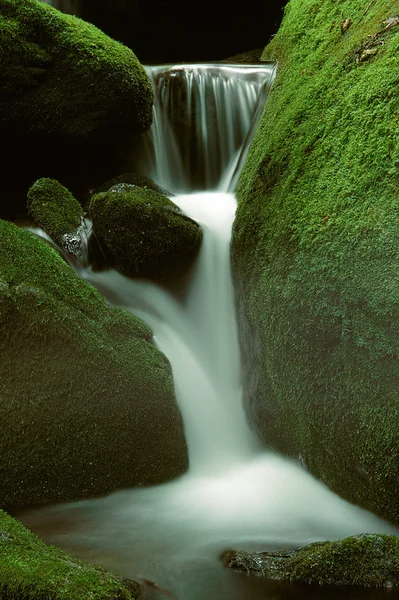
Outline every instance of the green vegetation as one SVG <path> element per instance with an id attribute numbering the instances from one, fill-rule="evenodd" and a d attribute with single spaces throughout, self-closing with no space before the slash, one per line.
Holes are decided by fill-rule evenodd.
<path id="1" fill-rule="evenodd" d="M 4 512 L 0 510 L 0 597 L 4 600 L 42 600 L 46 599 L 57 600 L 81 600 L 85 599 L 98 600 L 133 600 L 138 597 L 140 589 L 138 584 L 121 579 L 104 569 L 87 564 L 54 547 L 47 546 L 41 540 Z"/>
<path id="2" fill-rule="evenodd" d="M 2 93 L 0 99 L 0 134 L 38 132 L 87 136 L 93 132 L 114 134 L 116 128 L 137 132 L 146 130 L 151 125 L 153 92 L 150 82 L 143 68 L 132 51 L 109 37 L 92 25 L 83 21 L 72 15 L 67 15 L 38 0 L 0 0 L 0 72 L 2 84 Z"/>
<path id="3" fill-rule="evenodd" d="M 123 310 L 109 307 L 99 293 L 76 274 L 49 245 L 11 223 L 0 221 L 0 378 L 1 383 L 0 410 L 2 433 L 0 505 L 28 505 L 96 496 L 123 487 L 165 481 L 185 471 L 187 467 L 187 452 L 180 414 L 175 401 L 171 369 L 166 357 L 153 346 L 151 330 L 144 322 Z"/>
<path id="4" fill-rule="evenodd" d="M 118 176 L 114 177 L 103 184 L 103 185 L 96 189 L 96 193 L 107 191 L 111 188 L 118 185 L 122 184 L 133 185 L 153 190 L 164 196 L 174 196 L 171 193 L 159 186 L 152 180 L 148 177 L 144 175 L 137 173 L 132 172 L 128 172 Z"/>
<path id="5" fill-rule="evenodd" d="M 399 587 L 399 538 L 394 536 L 371 534 L 348 537 L 342 540 L 321 542 L 310 544 L 299 550 L 289 551 L 265 552 L 251 554 L 246 552 L 227 552 L 222 555 L 222 559 L 225 565 L 236 570 L 244 571 L 270 579 L 310 584 L 369 587 L 390 589 Z"/>
<path id="6" fill-rule="evenodd" d="M 308 469 L 344 497 L 396 522 L 399 518 L 398 493 L 399 471 L 398 455 L 399 319 L 399 137 L 397 124 L 399 85 L 399 24 L 397 3 L 392 0 L 366 3 L 361 0 L 289 0 L 279 32 L 265 49 L 262 58 L 279 60 L 276 80 L 237 187 L 238 209 L 233 233 L 232 253 L 247 378 L 245 399 L 267 444 L 304 461 Z M 259 377 L 249 377 L 254 370 Z"/>
<path id="7" fill-rule="evenodd" d="M 27 198 L 27 202 L 28 212 L 39 226 L 55 241 L 60 242 L 65 234 L 76 234 L 77 229 L 82 225 L 83 217 L 83 210 L 80 204 L 66 188 L 57 181 L 49 178 L 41 178 L 34 183 L 28 191 Z"/>
<path id="8" fill-rule="evenodd" d="M 94 231 L 100 245 L 109 255 L 108 264 L 126 275 L 153 279 L 159 281 L 175 281 L 186 273 L 194 261 L 199 250 L 202 238 L 202 231 L 197 223 L 182 212 L 179 207 L 166 197 L 151 189 L 137 187 L 127 191 L 119 192 L 115 191 L 103 192 L 93 196 L 90 203 L 90 213 L 93 220 Z"/>

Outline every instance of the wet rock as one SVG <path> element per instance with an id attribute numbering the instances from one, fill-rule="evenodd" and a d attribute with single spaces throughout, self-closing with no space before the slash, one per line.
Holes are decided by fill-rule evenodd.
<path id="1" fill-rule="evenodd" d="M 298 550 L 253 553 L 234 551 L 227 551 L 221 554 L 221 560 L 225 566 L 238 571 L 242 571 L 269 579 L 309 584 L 344 586 L 353 586 L 390 589 L 399 587 L 399 566 L 398 562 L 399 546 L 399 538 L 395 536 L 372 534 L 364 534 L 337 541 L 316 542 Z"/>
<path id="2" fill-rule="evenodd" d="M 29 213 L 37 224 L 59 245 L 69 254 L 73 256 L 78 262 L 82 262 L 85 254 L 86 239 L 83 233 L 85 229 L 84 216 L 82 207 L 68 190 L 57 181 L 49 178 L 43 178 L 36 181 L 30 188 L 27 195 L 27 207 Z"/>
<path id="3" fill-rule="evenodd" d="M 127 191 L 121 192 L 109 191 L 94 195 L 90 203 L 90 214 L 93 221 L 93 232 L 109 266 L 113 267 L 125 275 L 152 279 L 161 282 L 173 282 L 186 274 L 194 262 L 201 244 L 202 232 L 198 224 L 192 219 L 183 213 L 179 207 L 166 197 L 151 189 L 136 187 Z"/>

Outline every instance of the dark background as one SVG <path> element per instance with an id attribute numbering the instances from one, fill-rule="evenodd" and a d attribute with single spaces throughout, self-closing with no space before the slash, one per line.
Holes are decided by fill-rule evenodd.
<path id="1" fill-rule="evenodd" d="M 243 52 L 263 48 L 277 31 L 283 15 L 283 10 L 286 0 L 234 0 L 234 3 L 226 0 L 203 0 L 199 2 L 190 2 L 190 0 L 80 0 L 78 14 L 84 19 L 96 25 L 110 36 L 124 43 L 132 49 L 143 64 L 160 64 L 174 62 L 201 62 L 222 60 Z"/>

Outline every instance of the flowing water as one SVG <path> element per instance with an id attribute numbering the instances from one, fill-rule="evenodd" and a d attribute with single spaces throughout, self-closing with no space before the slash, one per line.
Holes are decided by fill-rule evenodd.
<path id="1" fill-rule="evenodd" d="M 151 282 L 131 280 L 111 270 L 99 273 L 82 267 L 79 272 L 110 300 L 145 319 L 153 327 L 155 343 L 168 357 L 172 365 L 177 397 L 183 418 L 189 451 L 190 468 L 187 474 L 175 481 L 155 487 L 119 491 L 104 498 L 50 507 L 20 515 L 22 521 L 46 539 L 90 561 L 106 566 L 127 577 L 152 580 L 179 600 L 280 600 L 310 598 L 375 599 L 385 597 L 383 592 L 350 590 L 337 594 L 333 591 L 271 583 L 225 570 L 219 563 L 218 554 L 225 549 L 277 549 L 297 547 L 316 540 L 335 539 L 363 532 L 394 532 L 388 524 L 336 496 L 295 462 L 264 450 L 247 425 L 242 404 L 240 381 L 240 360 L 229 259 L 229 240 L 236 204 L 232 189 L 272 83 L 275 67 L 272 63 L 263 66 L 189 65 L 148 69 L 157 94 L 153 132 L 145 141 L 147 172 L 162 186 L 179 195 L 172 200 L 203 227 L 204 239 L 193 277 L 183 301 Z M 150 586 L 144 595 L 149 598 L 161 598 L 166 592 Z"/>

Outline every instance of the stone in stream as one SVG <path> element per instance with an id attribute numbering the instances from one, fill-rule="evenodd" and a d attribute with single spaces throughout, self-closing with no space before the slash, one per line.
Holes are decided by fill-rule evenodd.
<path id="1" fill-rule="evenodd" d="M 390 589 L 399 587 L 399 538 L 391 535 L 367 534 L 363 534 L 336 541 L 317 542 L 308 545 L 298 550 L 261 552 L 252 553 L 239 551 L 226 551 L 221 554 L 221 560 L 225 566 L 237 571 L 241 571 L 273 580 L 310 584 L 342 586 L 353 586 Z"/>
<path id="2" fill-rule="evenodd" d="M 100 567 L 88 564 L 52 546 L 48 546 L 39 538 L 13 519 L 6 513 L 0 510 L 0 583 L 1 597 L 12 600 L 19 598 L 50 598 L 54 600 L 82 600 L 88 598 L 92 600 L 135 600 L 141 593 L 142 589 L 139 583 L 129 580 L 123 579 Z"/>
<path id="3" fill-rule="evenodd" d="M 176 403 L 171 369 L 168 359 L 152 344 L 152 332 L 144 322 L 123 310 L 110 307 L 99 293 L 62 260 L 55 250 L 32 234 L 8 222 L 0 221 L 0 420 L 2 430 L 0 460 L 0 506 L 28 506 L 100 496 L 121 488 L 167 481 L 184 472 L 188 466 L 187 449 L 180 413 Z"/>
<path id="4" fill-rule="evenodd" d="M 397 126 L 399 82 L 399 22 L 396 2 L 368 3 L 366 15 L 364 0 L 351 0 L 345 4 L 345 13 L 338 14 L 335 0 L 314 0 L 311 11 L 305 11 L 303 0 L 292 0 L 286 6 L 281 28 L 262 53 L 262 59 L 278 60 L 277 76 L 236 189 L 238 207 L 232 235 L 232 255 L 243 360 L 244 393 L 247 412 L 267 446 L 301 460 L 308 470 L 342 497 L 395 523 L 399 523 L 399 216 L 399 130 Z M 363 48 L 378 47 L 378 53 L 361 62 L 359 58 Z M 341 32 L 342 17 L 351 17 L 353 22 L 346 34 Z"/>
<path id="5" fill-rule="evenodd" d="M 186 275 L 193 264 L 198 253 L 202 239 L 202 231 L 199 225 L 168 198 L 149 188 L 132 187 L 125 191 L 114 191 L 112 187 L 108 192 L 96 193 L 90 201 L 90 215 L 93 221 L 93 232 L 106 259 L 107 266 L 113 267 L 127 276 L 147 278 L 160 282 L 173 282 Z"/>
<path id="6" fill-rule="evenodd" d="M 27 207 L 29 213 L 37 224 L 60 246 L 80 264 L 85 254 L 85 239 L 82 233 L 84 229 L 84 215 L 82 207 L 68 190 L 57 181 L 49 178 L 43 178 L 36 181 L 30 188 L 27 195 Z"/>

